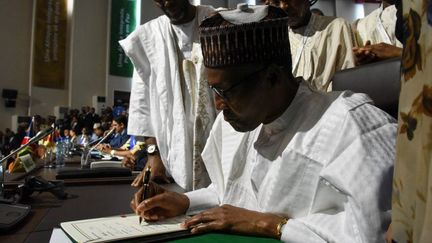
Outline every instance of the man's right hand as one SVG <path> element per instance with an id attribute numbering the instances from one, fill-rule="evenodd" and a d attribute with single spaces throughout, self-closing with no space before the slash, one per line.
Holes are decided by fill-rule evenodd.
<path id="1" fill-rule="evenodd" d="M 158 183 L 170 183 L 170 181 L 166 175 L 166 170 L 160 157 L 158 153 L 154 155 L 148 155 L 147 162 L 145 167 L 141 172 L 134 180 L 131 184 L 131 186 L 136 187 L 140 187 L 142 184 L 144 173 L 149 165 L 150 167 L 151 165 L 151 180 Z"/>
<path id="2" fill-rule="evenodd" d="M 135 193 L 134 197 L 131 202 L 131 207 L 133 211 L 147 221 L 156 221 L 177 216 L 185 213 L 189 207 L 189 200 L 186 195 L 174 192 L 167 191 L 155 183 L 151 182 L 149 185 L 149 191 L 148 198 L 141 203 L 141 197 L 143 192 L 143 188 L 140 188 L 137 193 Z"/>

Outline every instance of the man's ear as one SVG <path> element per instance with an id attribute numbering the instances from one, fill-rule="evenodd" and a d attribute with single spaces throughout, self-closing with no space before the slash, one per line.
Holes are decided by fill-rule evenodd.
<path id="1" fill-rule="evenodd" d="M 267 69 L 266 72 L 266 76 L 265 78 L 267 82 L 265 83 L 271 84 L 271 87 L 279 83 L 282 72 L 281 67 L 278 67 L 280 66 L 274 64 L 270 64 Z"/>

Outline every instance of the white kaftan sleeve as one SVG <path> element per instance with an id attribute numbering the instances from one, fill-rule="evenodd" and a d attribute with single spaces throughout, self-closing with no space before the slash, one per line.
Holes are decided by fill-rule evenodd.
<path id="1" fill-rule="evenodd" d="M 186 193 L 190 201 L 190 205 L 187 214 L 196 214 L 207 209 L 214 207 L 219 206 L 224 192 L 224 181 L 223 168 L 221 156 L 222 146 L 222 131 L 223 115 L 221 112 L 214 122 L 205 146 L 202 153 L 202 157 L 212 183 L 206 188 Z"/>
<path id="2" fill-rule="evenodd" d="M 395 150 L 396 124 L 390 123 L 383 124 L 370 122 L 374 114 L 368 115 L 358 111 L 355 116 L 364 115 L 365 119 L 360 121 L 355 119 L 351 120 L 351 124 L 356 123 L 351 129 L 357 128 L 361 135 L 351 141 L 341 141 L 334 155 L 331 160 L 320 173 L 320 179 L 310 213 L 304 217 L 289 219 L 287 224 L 283 227 L 282 236 L 282 241 L 291 243 L 338 242 L 360 242 L 367 243 L 384 242 L 384 235 L 390 223 L 391 193 L 392 176 Z"/>
<path id="3" fill-rule="evenodd" d="M 185 194 L 189 199 L 190 203 L 188 211 L 185 213 L 188 215 L 192 215 L 197 214 L 203 211 L 213 207 L 219 206 L 220 202 L 219 201 L 217 192 L 215 189 L 213 183 L 206 188 L 204 188 L 197 190 L 185 193 Z"/>
<path id="4" fill-rule="evenodd" d="M 151 73 L 151 69 L 149 61 L 143 47 L 141 46 L 136 33 L 133 33 L 125 39 L 119 42 L 127 55 L 131 60 L 134 66 L 134 71 L 132 80 L 132 84 L 130 100 L 129 114 L 128 127 L 127 131 L 129 135 L 152 137 L 155 136 L 151 123 L 150 110 L 149 87 L 148 81 L 149 82 Z"/>

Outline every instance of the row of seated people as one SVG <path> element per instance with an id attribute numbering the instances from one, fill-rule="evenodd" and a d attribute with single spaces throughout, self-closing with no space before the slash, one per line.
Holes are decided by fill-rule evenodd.
<path id="1" fill-rule="evenodd" d="M 62 133 L 63 137 L 69 139 L 73 144 L 77 144 L 85 146 L 89 143 L 95 142 L 105 136 L 110 130 L 114 130 L 112 134 L 105 139 L 105 141 L 110 147 L 115 148 L 119 148 L 124 145 L 129 138 L 129 136 L 127 133 L 127 117 L 122 115 L 123 116 L 118 116 L 113 119 L 109 128 L 105 128 L 99 123 L 95 123 L 93 126 L 93 131 L 89 132 L 86 127 L 83 127 L 80 132 L 77 128 L 62 127 Z"/>

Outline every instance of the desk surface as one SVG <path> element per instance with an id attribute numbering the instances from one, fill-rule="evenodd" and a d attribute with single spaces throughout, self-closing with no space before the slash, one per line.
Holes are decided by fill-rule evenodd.
<path id="1" fill-rule="evenodd" d="M 59 170 L 75 170 L 80 168 L 80 158 L 75 156 L 75 157 L 66 160 L 66 167 L 48 168 L 44 168 L 39 165 L 34 171 L 27 173 L 23 173 L 5 174 L 5 185 L 6 189 L 14 189 L 20 184 L 22 184 L 26 175 L 31 175 L 40 176 L 48 180 L 56 180 L 56 175 Z M 115 184 L 130 184 L 137 175 L 133 173 L 132 176 L 126 177 L 97 178 L 90 178 L 82 179 L 84 178 L 70 179 L 65 179 L 64 184 L 68 186 L 83 185 L 93 185 L 100 184 L 98 185 Z"/>
<path id="2" fill-rule="evenodd" d="M 131 198 L 136 190 L 128 184 L 84 185 L 75 185 L 66 187 L 66 191 L 72 197 L 64 201 L 56 198 L 51 194 L 47 192 L 32 195 L 31 200 L 27 203 L 32 206 L 32 211 L 25 221 L 13 231 L 6 234 L 0 234 L 0 242 L 49 242 L 53 227 L 58 227 L 61 222 L 84 219 L 111 216 L 124 214 L 128 214 L 132 212 L 129 206 Z M 238 243 L 247 242 L 264 242 L 275 241 L 271 239 L 221 234 L 207 234 L 203 235 L 176 240 L 176 242 L 234 242 Z M 180 192 L 181 188 L 174 184 L 165 185 L 166 189 Z M 51 173 L 46 168 L 38 174 Z"/>
<path id="3" fill-rule="evenodd" d="M 48 242 L 50 238 L 51 232 L 54 227 L 59 227 L 60 222 L 90 218 L 101 217 L 131 213 L 129 206 L 130 201 L 135 191 L 136 190 L 127 184 L 121 185 L 100 185 L 78 186 L 67 187 L 66 192 L 73 197 L 66 200 L 60 200 L 56 198 L 49 193 L 43 193 L 39 195 L 33 195 L 32 199 L 29 203 L 32 207 L 31 215 L 27 218 L 23 225 L 16 230 L 8 234 L 0 235 L 0 242 Z M 15 239 L 18 235 L 19 239 Z"/>

